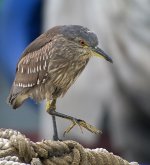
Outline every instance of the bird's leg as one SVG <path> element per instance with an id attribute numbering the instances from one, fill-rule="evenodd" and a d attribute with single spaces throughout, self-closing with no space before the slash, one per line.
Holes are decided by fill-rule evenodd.
<path id="1" fill-rule="evenodd" d="M 46 103 L 46 111 L 50 114 L 51 109 L 53 111 L 55 111 L 56 107 L 56 99 L 53 99 L 51 103 L 49 99 Z M 53 140 L 55 141 L 59 140 L 58 135 L 57 127 L 56 120 L 55 116 L 53 115 L 52 114 L 53 128 L 54 132 L 53 136 Z"/>
<path id="2" fill-rule="evenodd" d="M 70 120 L 72 123 L 69 127 L 65 130 L 64 135 L 70 131 L 75 125 L 79 125 L 80 128 L 83 133 L 82 128 L 83 127 L 93 133 L 97 134 L 101 133 L 100 132 L 98 129 L 91 125 L 87 123 L 83 120 L 75 118 L 74 117 L 63 114 L 56 111 L 55 110 L 55 109 L 50 107 L 50 109 L 47 109 L 47 112 L 53 116 L 56 116 Z M 56 105 L 56 100 L 55 103 Z M 52 107 L 52 104 L 51 105 Z"/>

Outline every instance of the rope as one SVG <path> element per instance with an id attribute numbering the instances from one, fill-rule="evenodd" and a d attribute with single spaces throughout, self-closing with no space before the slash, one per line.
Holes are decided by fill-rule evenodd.
<path id="1" fill-rule="evenodd" d="M 82 146 L 78 143 L 77 142 L 68 140 L 69 141 L 58 141 L 44 140 L 40 142 L 35 143 L 31 141 L 22 134 L 20 132 L 10 129 L 0 129 L 0 165 L 138 165 L 138 163 L 134 162 L 129 163 L 129 162 L 116 155 L 113 155 L 113 153 L 109 153 L 106 149 L 99 148 L 101 149 L 87 149 Z"/>

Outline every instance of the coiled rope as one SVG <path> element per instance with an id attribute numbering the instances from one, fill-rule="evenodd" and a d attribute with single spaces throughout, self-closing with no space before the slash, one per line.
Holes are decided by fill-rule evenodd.
<path id="1" fill-rule="evenodd" d="M 105 149 L 99 148 L 101 149 L 87 149 L 82 146 L 78 143 L 74 141 L 58 141 L 44 140 L 40 142 L 35 143 L 31 141 L 22 134 L 20 132 L 10 129 L 0 129 L 0 165 L 138 165 L 138 163 L 134 162 L 129 163 L 129 162 L 125 160 L 118 156 L 114 155 L 110 153 Z"/>

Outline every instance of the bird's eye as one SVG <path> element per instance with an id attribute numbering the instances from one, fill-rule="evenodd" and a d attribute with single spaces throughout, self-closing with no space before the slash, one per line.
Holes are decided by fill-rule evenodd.
<path id="1" fill-rule="evenodd" d="M 85 44 L 86 43 L 82 40 L 80 40 L 80 43 L 83 47 Z"/>

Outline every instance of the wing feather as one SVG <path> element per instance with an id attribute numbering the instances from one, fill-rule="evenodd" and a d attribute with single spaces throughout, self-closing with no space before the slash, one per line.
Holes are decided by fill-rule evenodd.
<path id="1" fill-rule="evenodd" d="M 57 26 L 53 28 L 44 33 L 37 38 L 26 48 L 21 57 L 17 65 L 16 71 L 16 75 L 14 83 L 16 85 L 24 87 L 29 87 L 33 86 L 38 83 L 38 84 L 43 81 L 44 78 L 45 80 L 45 75 L 47 75 L 47 65 L 48 67 L 47 61 L 50 56 L 52 53 L 50 54 L 53 38 L 57 33 L 58 35 L 60 31 L 60 27 L 58 26 Z"/>
<path id="2" fill-rule="evenodd" d="M 38 84 L 42 83 L 45 79 L 48 73 L 47 74 L 48 66 L 48 59 L 51 58 L 50 53 L 51 46 L 51 42 L 49 43 L 48 43 L 40 49 L 34 52 L 29 53 L 20 60 L 17 67 L 16 73 L 16 77 L 14 82 L 16 86 L 27 87 L 31 87 Z"/>

